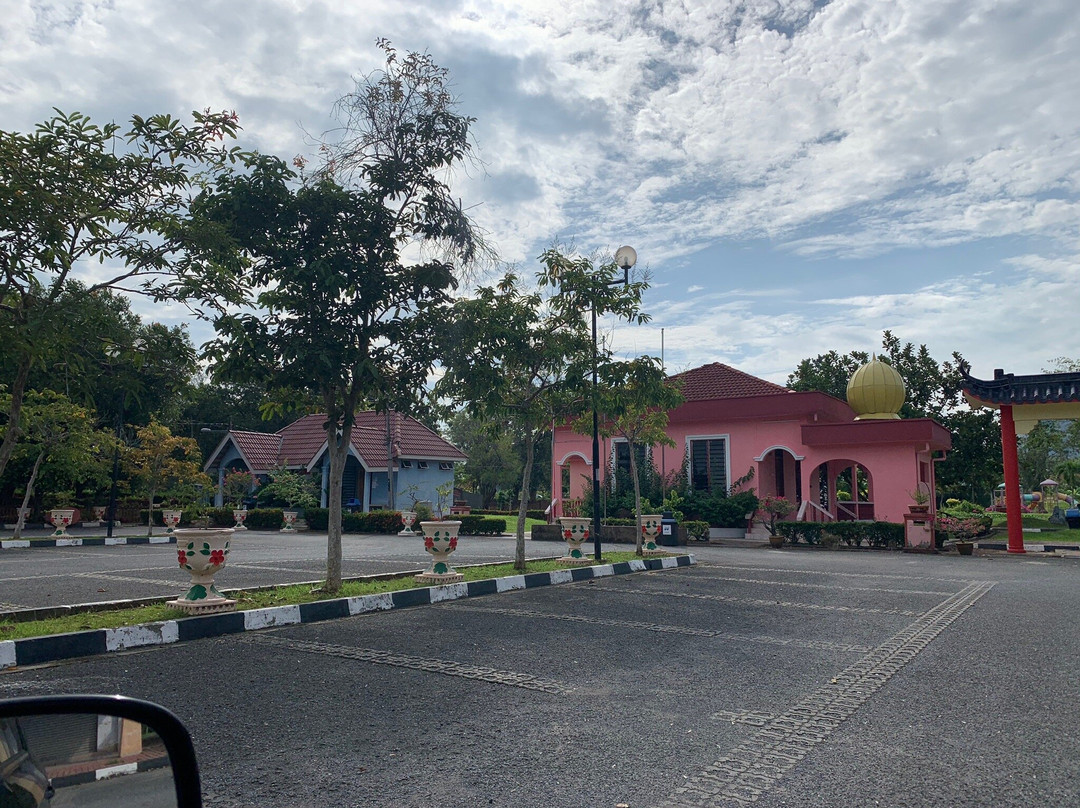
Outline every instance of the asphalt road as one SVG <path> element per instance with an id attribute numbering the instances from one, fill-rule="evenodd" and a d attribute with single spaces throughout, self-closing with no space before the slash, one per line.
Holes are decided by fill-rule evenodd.
<path id="1" fill-rule="evenodd" d="M 192 730 L 210 808 L 318 806 L 542 806 L 546 808 L 692 806 L 1075 806 L 1080 803 L 1080 741 L 1078 737 L 1080 562 L 1069 558 L 917 556 L 890 553 L 702 548 L 697 567 L 612 578 L 162 647 L 0 674 L 0 696 L 65 692 L 121 692 L 158 701 L 178 713 Z"/>
<path id="2" fill-rule="evenodd" d="M 180 595 L 188 588 L 189 575 L 178 568 L 175 544 L 24 548 L 0 550 L 0 613 L 13 609 Z M 323 579 L 326 567 L 326 534 L 245 531 L 233 535 L 228 565 L 216 578 L 218 588 L 234 589 Z M 343 540 L 343 575 L 352 576 L 429 568 L 430 556 L 424 552 L 422 537 L 344 535 Z M 515 540 L 511 537 L 462 537 L 453 558 L 455 564 L 499 563 L 513 559 Z M 561 555 L 562 545 L 548 542 L 527 542 L 528 558 Z M 140 535 L 126 530 L 123 535 Z"/>

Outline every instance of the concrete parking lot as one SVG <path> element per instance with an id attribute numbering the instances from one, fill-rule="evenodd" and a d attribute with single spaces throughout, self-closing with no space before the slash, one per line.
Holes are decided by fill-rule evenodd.
<path id="1" fill-rule="evenodd" d="M 57 692 L 121 692 L 165 703 L 187 722 L 196 740 L 209 806 L 433 805 L 596 806 L 821 806 L 918 805 L 1073 806 L 1080 802 L 1080 746 L 1076 708 L 1080 564 L 1070 559 L 995 557 L 967 559 L 880 553 L 703 549 L 697 567 L 632 575 L 183 644 L 0 674 L 0 693 L 7 696 Z"/>

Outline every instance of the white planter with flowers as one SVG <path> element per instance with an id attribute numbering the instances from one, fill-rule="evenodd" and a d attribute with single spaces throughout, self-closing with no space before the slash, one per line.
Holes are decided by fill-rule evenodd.
<path id="1" fill-rule="evenodd" d="M 558 559 L 558 563 L 569 566 L 583 566 L 591 563 L 586 554 L 582 552 L 581 545 L 591 537 L 591 520 L 587 518 L 575 517 L 560 517 L 559 520 L 563 538 L 567 544 L 567 554 Z"/>
<path id="2" fill-rule="evenodd" d="M 641 516 L 643 551 L 643 555 L 659 555 L 667 552 L 656 545 L 656 539 L 660 531 L 662 516 L 661 514 L 647 514 Z"/>

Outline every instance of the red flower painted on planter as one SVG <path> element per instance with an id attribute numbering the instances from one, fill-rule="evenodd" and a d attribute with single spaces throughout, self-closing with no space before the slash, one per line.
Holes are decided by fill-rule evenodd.
<path id="1" fill-rule="evenodd" d="M 178 550 L 178 557 L 179 565 L 182 567 L 186 566 L 187 560 L 186 554 L 185 550 Z"/>
<path id="2" fill-rule="evenodd" d="M 210 565 L 223 565 L 225 562 L 225 555 L 224 550 L 220 549 L 211 550 L 210 559 Z"/>
<path id="3" fill-rule="evenodd" d="M 455 537 L 450 539 L 449 545 L 449 549 L 452 551 L 456 549 L 457 545 L 457 538 Z"/>
<path id="4" fill-rule="evenodd" d="M 425 537 L 425 549 L 431 549 L 434 545 L 434 540 L 430 537 Z"/>
<path id="5" fill-rule="evenodd" d="M 588 539 L 590 534 L 588 529 L 584 529 L 586 530 L 583 530 L 583 541 Z"/>
<path id="6" fill-rule="evenodd" d="M 566 529 L 565 531 L 564 529 L 564 539 L 568 540 L 572 538 L 572 533 L 570 529 Z"/>

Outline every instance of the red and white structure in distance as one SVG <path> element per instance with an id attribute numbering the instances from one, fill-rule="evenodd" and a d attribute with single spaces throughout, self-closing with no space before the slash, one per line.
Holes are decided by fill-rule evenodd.
<path id="1" fill-rule="evenodd" d="M 932 419 L 900 419 L 897 413 L 903 401 L 903 383 L 889 366 L 875 360 L 857 371 L 849 385 L 848 396 L 860 408 L 821 392 L 796 392 L 717 362 L 670 377 L 680 384 L 685 403 L 670 412 L 667 431 L 677 447 L 650 447 L 651 462 L 662 475 L 679 470 L 686 461 L 690 487 L 699 490 L 725 489 L 753 469 L 753 479 L 745 485 L 754 488 L 758 496 L 785 496 L 798 507 L 793 518 L 808 521 L 881 520 L 902 523 L 912 501 L 911 492 L 919 488 L 930 495 L 935 489 L 935 464 L 944 459 L 951 446 L 951 433 Z M 566 425 L 554 429 L 552 483 L 554 516 L 578 515 L 581 499 L 591 485 L 591 436 L 579 435 Z M 601 452 L 613 468 L 629 468 L 629 449 L 624 439 L 606 439 Z M 852 498 L 838 497 L 838 487 Z M 602 481 L 609 469 L 600 469 Z"/>

